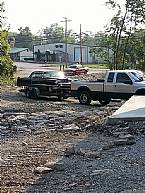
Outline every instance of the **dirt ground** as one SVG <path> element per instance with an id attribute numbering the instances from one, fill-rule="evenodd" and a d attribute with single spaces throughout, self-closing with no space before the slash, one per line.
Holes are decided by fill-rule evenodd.
<path id="1" fill-rule="evenodd" d="M 28 99 L 19 92 L 17 87 L 7 87 L 0 94 L 0 119 L 1 141 L 1 156 L 0 160 L 1 174 L 1 193 L 53 193 L 138 193 L 145 193 L 145 122 L 141 121 L 135 122 L 120 122 L 111 125 L 107 123 L 107 118 L 125 102 L 123 101 L 113 101 L 105 107 L 100 106 L 99 102 L 94 102 L 87 106 L 80 105 L 78 101 L 72 98 L 60 102 L 53 98 L 49 99 L 42 99 L 36 100 Z"/>

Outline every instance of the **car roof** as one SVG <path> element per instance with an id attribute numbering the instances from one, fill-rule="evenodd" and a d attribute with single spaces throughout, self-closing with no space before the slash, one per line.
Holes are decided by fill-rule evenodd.
<path id="1" fill-rule="evenodd" d="M 36 70 L 31 73 L 39 73 L 52 72 L 59 72 L 61 71 L 53 70 L 45 70 L 39 71 L 41 70 Z"/>
<path id="2" fill-rule="evenodd" d="M 109 72 L 138 72 L 140 70 L 136 70 L 132 69 L 134 70 L 127 69 L 125 70 L 109 70 Z"/>

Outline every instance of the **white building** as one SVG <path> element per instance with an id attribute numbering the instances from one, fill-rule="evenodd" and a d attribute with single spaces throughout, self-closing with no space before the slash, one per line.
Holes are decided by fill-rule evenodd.
<path id="1" fill-rule="evenodd" d="M 32 58 L 33 58 L 33 52 L 31 51 L 27 48 L 19 48 L 13 47 L 15 48 L 11 48 L 11 50 L 9 52 L 10 56 L 13 61 L 26 61 L 29 57 L 29 59 Z"/>
<path id="2" fill-rule="evenodd" d="M 37 59 L 37 54 L 39 51 L 42 55 L 44 60 L 48 61 L 50 60 L 51 62 L 53 53 L 55 53 L 55 61 L 58 62 L 64 62 L 65 52 L 65 43 L 50 43 L 52 44 L 35 45 L 34 46 L 34 53 L 36 61 Z M 68 42 L 67 47 L 68 63 L 73 63 L 80 62 L 80 45 L 78 44 L 73 44 L 69 43 Z M 93 58 L 90 55 L 89 51 L 89 47 L 85 45 L 82 45 L 82 61 L 84 64 L 87 63 L 91 63 L 93 62 Z M 47 57 L 47 53 L 49 52 L 49 57 Z"/>

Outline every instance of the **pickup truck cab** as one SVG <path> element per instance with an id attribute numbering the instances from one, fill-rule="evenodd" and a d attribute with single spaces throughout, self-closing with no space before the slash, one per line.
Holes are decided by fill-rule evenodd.
<path id="1" fill-rule="evenodd" d="M 92 80 L 72 81 L 71 86 L 71 88 L 72 96 L 77 97 L 78 97 L 80 103 L 86 105 L 90 104 L 92 100 L 97 101 L 97 100 L 103 105 L 104 105 L 108 104 L 111 100 L 112 99 L 128 99 L 133 95 L 145 95 L 145 80 L 141 77 L 137 71 L 133 70 L 118 70 L 114 71 L 107 71 L 104 79 Z"/>

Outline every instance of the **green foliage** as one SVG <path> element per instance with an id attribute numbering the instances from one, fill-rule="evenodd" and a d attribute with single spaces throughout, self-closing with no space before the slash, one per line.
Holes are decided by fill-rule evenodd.
<path id="1" fill-rule="evenodd" d="M 1 78 L 0 76 L 0 87 L 3 88 L 5 87 L 3 86 L 10 85 L 14 86 L 16 83 L 16 79 L 12 77 L 6 77 L 2 76 Z"/>
<path id="2" fill-rule="evenodd" d="M 144 0 L 137 0 L 139 1 L 133 0 L 126 0 L 125 7 L 122 7 L 113 0 L 109 0 L 106 5 L 110 5 L 113 10 L 115 10 L 115 14 L 111 21 L 111 22 L 106 32 L 107 32 L 111 39 L 111 46 L 114 51 L 114 68 L 125 68 L 126 63 L 134 64 L 139 66 L 141 64 L 139 63 L 144 63 L 144 53 L 143 55 L 141 54 L 144 49 L 141 45 L 142 45 L 143 40 L 138 37 L 137 37 L 140 43 L 139 45 L 137 41 L 137 46 L 132 42 L 134 42 L 133 37 L 137 30 L 141 24 L 145 24 L 145 7 Z M 135 48 L 132 47 L 133 43 L 135 46 Z M 141 61 L 140 59 L 141 56 Z"/>
<path id="3" fill-rule="evenodd" d="M 52 24 L 48 27 L 44 28 L 40 30 L 40 35 L 42 38 L 42 43 L 56 43 L 56 42 L 58 43 L 63 42 L 65 41 L 64 28 L 58 25 L 58 23 L 54 23 Z M 70 43 L 75 43 L 75 38 L 76 38 L 72 31 L 73 30 L 68 30 L 67 33 L 67 42 Z"/>
<path id="4" fill-rule="evenodd" d="M 2 31 L 0 32 L 1 46 L 0 64 L 0 76 L 4 76 L 2 75 L 9 77 L 9 76 L 13 76 L 13 74 L 16 70 L 16 67 L 12 65 L 13 63 L 8 53 L 9 49 L 8 36 L 8 32 L 4 30 L 5 31 Z"/>
<path id="5" fill-rule="evenodd" d="M 16 70 L 16 66 L 11 65 L 13 64 L 11 59 L 10 58 L 9 54 L 8 54 L 10 46 L 9 47 L 8 38 L 8 31 L 5 29 L 3 29 L 3 25 L 4 21 L 1 22 L 0 40 L 0 77 L 4 76 L 7 77 L 12 77 L 14 73 Z M 1 3 L 0 6 L 0 13 L 3 13 L 4 7 L 4 3 Z M 5 18 L 6 17 L 1 18 L 4 20 Z"/>
<path id="6" fill-rule="evenodd" d="M 15 34 L 15 41 L 14 46 L 20 48 L 30 48 L 28 49 L 33 50 L 33 36 L 30 29 L 28 28 L 30 27 L 27 27 L 23 28 L 21 27 L 17 30 L 19 30 L 19 33 L 17 34 Z"/>

